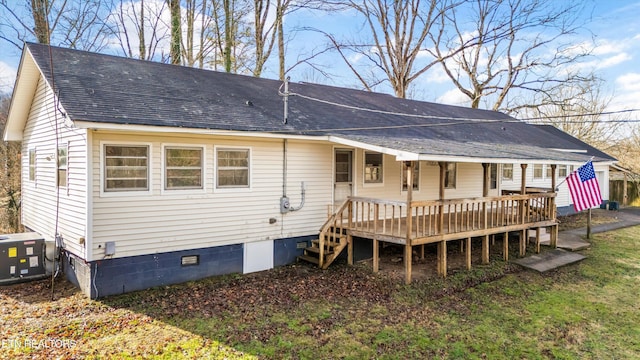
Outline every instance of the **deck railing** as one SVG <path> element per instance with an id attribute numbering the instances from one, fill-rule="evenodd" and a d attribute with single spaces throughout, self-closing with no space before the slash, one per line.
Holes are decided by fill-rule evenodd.
<path id="1" fill-rule="evenodd" d="M 358 197 L 350 197 L 324 225 L 322 231 L 326 232 L 338 227 L 347 228 L 356 234 L 374 235 L 381 239 L 395 239 L 402 242 L 461 233 L 469 233 L 494 229 L 523 228 L 530 224 L 555 221 L 555 193 L 537 193 L 522 195 L 512 195 L 477 198 L 418 201 L 412 201 L 409 209 L 407 202 Z M 407 229 L 407 214 L 411 214 L 411 231 Z"/>

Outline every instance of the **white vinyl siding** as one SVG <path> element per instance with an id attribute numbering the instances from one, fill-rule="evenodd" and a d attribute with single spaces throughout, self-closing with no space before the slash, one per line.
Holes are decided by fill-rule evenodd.
<path id="1" fill-rule="evenodd" d="M 329 143 L 307 142 L 289 140 L 287 155 L 287 195 L 296 208 L 301 202 L 300 190 L 301 182 L 305 182 L 306 196 L 304 207 L 298 211 L 285 214 L 280 213 L 279 199 L 283 194 L 283 141 L 252 138 L 237 138 L 206 136 L 176 136 L 145 133 L 126 134 L 102 132 L 94 132 L 93 187 L 93 238 L 92 247 L 93 259 L 102 259 L 104 252 L 104 242 L 116 241 L 116 257 L 122 257 L 242 243 L 249 243 L 316 234 L 327 217 L 327 210 L 332 198 L 332 147 Z M 100 173 L 100 144 L 118 142 L 148 144 L 150 151 L 149 194 L 133 192 L 120 194 L 125 196 L 114 196 L 110 193 L 101 193 L 99 177 Z M 162 165 L 164 148 L 176 143 L 183 147 L 202 147 L 204 152 L 204 190 L 197 193 L 165 190 L 162 186 L 164 170 Z M 217 149 L 250 150 L 250 188 L 215 189 L 217 160 L 215 156 Z M 277 220 L 274 224 L 269 224 L 272 218 Z"/>
<path id="2" fill-rule="evenodd" d="M 30 149 L 37 149 L 34 175 L 37 181 L 37 187 L 29 186 L 30 168 L 28 155 L 22 158 L 23 179 L 22 196 L 22 222 L 28 228 L 41 234 L 49 241 L 54 241 L 56 230 L 61 235 L 65 250 L 85 258 L 86 250 L 80 239 L 86 238 L 87 208 L 86 188 L 87 170 L 86 144 L 87 130 L 66 127 L 62 113 L 54 114 L 60 108 L 55 102 L 51 91 L 44 81 L 39 79 L 23 134 L 22 149 L 23 153 L 28 153 Z M 58 119 L 58 144 L 67 147 L 65 169 L 66 190 L 58 189 L 58 166 L 56 146 L 55 119 Z M 58 224 L 54 223 L 57 216 Z"/>

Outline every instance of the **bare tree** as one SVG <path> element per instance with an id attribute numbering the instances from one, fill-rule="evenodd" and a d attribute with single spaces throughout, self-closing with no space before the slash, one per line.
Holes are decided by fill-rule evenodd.
<path id="1" fill-rule="evenodd" d="M 592 76 L 588 80 L 578 83 L 568 83 L 554 89 L 548 93 L 541 93 L 537 95 L 544 98 L 551 97 L 559 100 L 529 109 L 523 115 L 528 118 L 534 123 L 540 123 L 552 125 L 577 138 L 605 152 L 613 152 L 620 141 L 624 139 L 628 133 L 623 115 L 617 114 L 609 115 L 607 110 L 614 97 L 604 93 L 602 80 Z M 545 101 L 534 98 L 528 100 L 532 103 L 540 103 Z"/>
<path id="2" fill-rule="evenodd" d="M 512 112 L 524 107 L 534 107 L 541 104 L 522 103 L 519 99 L 532 99 L 524 93 L 549 94 L 547 97 L 536 96 L 544 103 L 549 103 L 553 96 L 562 95 L 556 90 L 568 83 L 579 83 L 588 79 L 569 69 L 590 53 L 574 44 L 571 36 L 580 30 L 579 15 L 583 5 L 579 2 L 547 0 L 467 0 L 440 17 L 439 41 L 434 41 L 434 48 L 429 50 L 435 57 L 446 60 L 441 61 L 444 70 L 452 82 L 470 101 L 471 107 L 478 108 L 484 100 L 487 108 Z M 508 95 L 516 92 L 521 94 L 508 99 Z"/>
<path id="3" fill-rule="evenodd" d="M 212 30 L 212 20 L 213 16 L 211 12 L 213 8 L 210 0 L 186 0 L 185 5 L 185 20 L 186 30 L 183 37 L 182 56 L 184 64 L 188 66 L 196 66 L 200 68 L 204 67 L 205 61 L 215 49 L 215 45 L 214 34 Z"/>
<path id="4" fill-rule="evenodd" d="M 17 232 L 21 231 L 20 220 L 20 216 L 21 194 L 20 196 L 21 182 L 20 143 L 14 142 L 0 142 L 0 232 Z M 0 99 L 0 134 L 2 134 L 5 126 L 8 114 L 10 100 L 7 96 Z"/>
<path id="5" fill-rule="evenodd" d="M 351 8 L 364 18 L 364 26 L 371 39 L 343 40 L 332 34 L 324 32 L 337 52 L 365 89 L 370 90 L 382 82 L 389 82 L 396 96 L 404 98 L 412 82 L 439 62 L 439 58 L 426 59 L 429 55 L 424 51 L 430 38 L 430 33 L 444 15 L 453 5 L 450 1 L 426 0 L 389 1 L 383 0 L 365 0 L 361 1 L 332 2 L 331 6 L 342 5 Z M 360 67 L 350 58 L 352 54 L 357 54 L 359 59 L 366 59 L 366 66 Z"/>
<path id="6" fill-rule="evenodd" d="M 125 56 L 147 60 L 151 60 L 159 56 L 163 56 L 162 51 L 163 47 L 168 47 L 168 42 L 170 38 L 170 28 L 167 21 L 163 19 L 167 7 L 165 1 L 150 1 L 140 0 L 137 4 L 133 2 L 120 2 L 116 9 L 109 15 L 109 21 L 115 28 L 115 37 L 118 41 L 117 43 Z"/>
<path id="7" fill-rule="evenodd" d="M 40 43 L 56 45 L 85 50 L 100 51 L 106 46 L 113 31 L 105 19 L 111 8 L 110 0 L 34 0 L 22 2 L 4 0 L 0 0 L 0 39 L 13 45 L 20 50 L 24 41 L 36 41 Z"/>

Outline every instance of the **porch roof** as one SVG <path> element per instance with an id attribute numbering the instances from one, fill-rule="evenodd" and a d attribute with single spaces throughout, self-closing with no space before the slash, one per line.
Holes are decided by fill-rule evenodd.
<path id="1" fill-rule="evenodd" d="M 55 89 L 65 116 L 77 126 L 121 128 L 173 129 L 183 132 L 204 133 L 214 130 L 250 134 L 258 136 L 299 137 L 326 139 L 343 144 L 350 143 L 365 148 L 378 148 L 383 152 L 397 154 L 399 160 L 422 160 L 496 162 L 526 161 L 531 162 L 585 161 L 595 149 L 568 136 L 558 136 L 541 127 L 528 124 L 498 112 L 396 98 L 390 95 L 308 83 L 291 83 L 289 89 L 287 122 L 283 123 L 283 85 L 280 81 L 131 59 L 31 43 L 26 43 L 23 54 L 23 63 L 36 66 L 21 66 L 14 93 L 21 94 L 30 93 L 41 76 L 51 86 L 55 77 Z M 9 140 L 19 140 L 28 114 L 29 101 L 16 100 L 14 96 L 4 137 Z M 616 161 L 602 152 L 596 155 L 595 161 Z M 39 69 L 39 75 L 33 75 L 32 69 Z"/>

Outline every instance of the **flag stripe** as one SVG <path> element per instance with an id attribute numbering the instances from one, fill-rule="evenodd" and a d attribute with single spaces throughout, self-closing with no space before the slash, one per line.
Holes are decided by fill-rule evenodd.
<path id="1" fill-rule="evenodd" d="M 602 198 L 599 186 L 592 163 L 590 161 L 571 173 L 566 179 L 574 206 L 574 208 L 577 212 L 600 205 Z"/>

